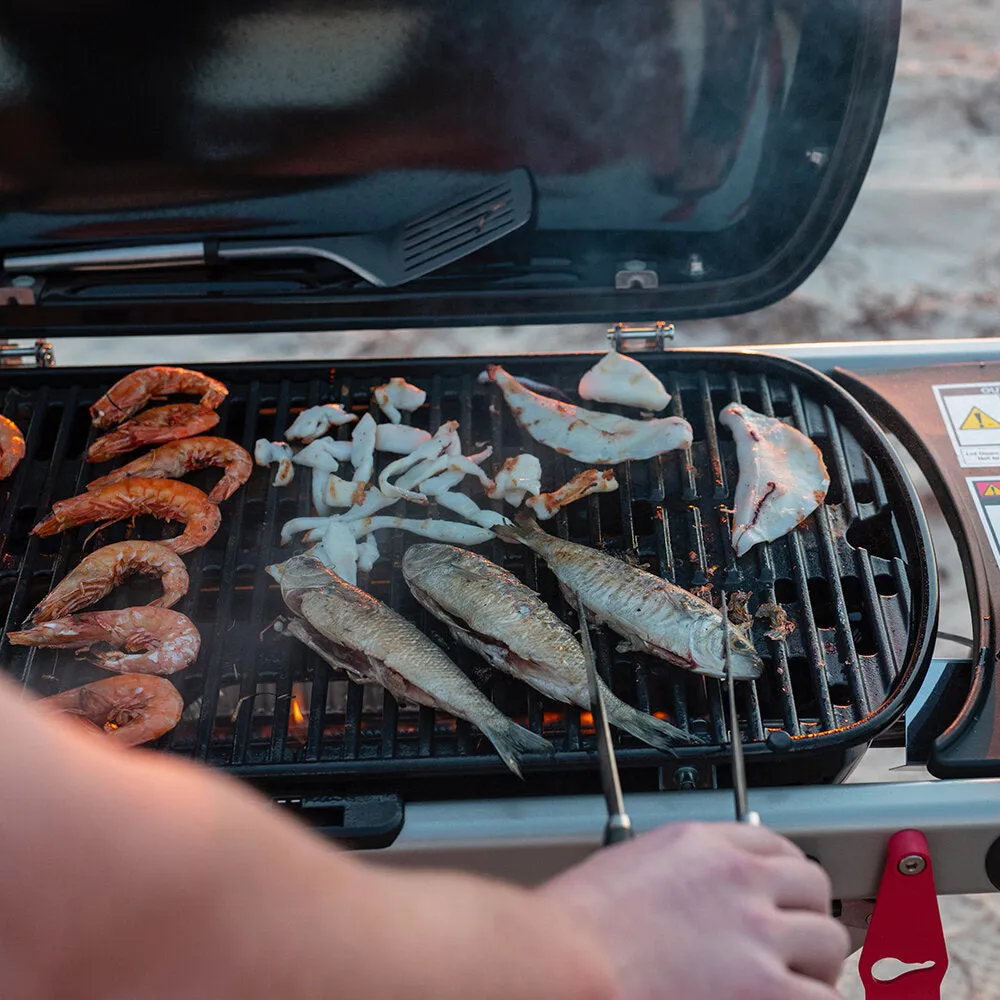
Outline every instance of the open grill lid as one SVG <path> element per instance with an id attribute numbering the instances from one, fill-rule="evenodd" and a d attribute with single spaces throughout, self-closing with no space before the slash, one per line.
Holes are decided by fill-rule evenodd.
<path id="1" fill-rule="evenodd" d="M 893 73 L 898 34 L 899 0 L 552 0 L 483 4 L 468 0 L 266 0 L 182 0 L 153 8 L 117 0 L 9 0 L 0 13 L 0 253 L 6 261 L 24 254 L 209 240 L 207 264 L 108 272 L 58 270 L 30 276 L 8 266 L 0 276 L 0 306 L 15 300 L 30 308 L 0 308 L 0 329 L 88 334 L 169 330 L 277 330 L 515 323 L 642 321 L 723 315 L 756 309 L 790 293 L 822 259 L 854 202 L 877 139 Z M 533 194 L 531 220 L 516 232 L 438 271 L 401 285 L 378 288 L 332 261 L 307 255 L 221 262 L 212 254 L 227 241 L 265 239 L 308 245 L 310 238 L 378 232 L 464 195 L 518 167 L 529 172 Z"/>

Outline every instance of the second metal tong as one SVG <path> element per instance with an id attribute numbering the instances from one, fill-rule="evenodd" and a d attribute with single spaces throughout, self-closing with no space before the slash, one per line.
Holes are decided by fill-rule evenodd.
<path id="1" fill-rule="evenodd" d="M 618 770 L 596 668 L 584 603 L 578 593 L 577 598 L 577 608 L 580 624 L 581 643 L 587 672 L 592 716 L 597 736 L 602 788 L 606 803 L 608 815 L 602 845 L 607 846 L 632 839 L 635 835 L 630 818 L 625 809 Z"/>

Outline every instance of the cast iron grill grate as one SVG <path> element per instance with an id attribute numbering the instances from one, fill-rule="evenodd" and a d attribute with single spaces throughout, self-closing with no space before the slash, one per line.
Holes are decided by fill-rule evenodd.
<path id="1" fill-rule="evenodd" d="M 620 490 L 575 503 L 549 522 L 549 530 L 639 563 L 718 604 L 719 587 L 750 592 L 749 611 L 768 601 L 780 604 L 796 627 L 784 641 L 765 638 L 766 623 L 754 622 L 754 640 L 767 665 L 762 680 L 739 686 L 741 724 L 751 760 L 868 741 L 895 720 L 926 662 L 935 597 L 928 567 L 926 526 L 897 462 L 870 421 L 832 383 L 799 366 L 773 359 L 686 353 L 648 359 L 673 396 L 669 412 L 687 417 L 695 431 L 692 449 L 616 469 Z M 253 778 L 418 781 L 426 776 L 501 775 L 504 767 L 475 727 L 425 708 L 399 707 L 391 696 L 337 676 L 301 646 L 266 629 L 285 608 L 264 566 L 295 551 L 278 545 L 283 522 L 310 513 L 308 473 L 301 469 L 290 488 L 273 488 L 269 472 L 256 468 L 249 484 L 223 505 L 223 526 L 209 545 L 185 557 L 191 577 L 190 593 L 177 607 L 198 625 L 204 642 L 197 662 L 173 679 L 185 697 L 185 715 L 161 747 Z M 5 632 L 18 626 L 32 606 L 78 561 L 91 526 L 43 540 L 28 536 L 31 528 L 57 499 L 73 495 L 111 466 L 89 466 L 82 458 L 93 435 L 86 409 L 122 371 L 98 370 L 0 373 L 4 412 L 26 431 L 27 457 L 0 493 L 0 605 Z M 518 428 L 496 389 L 477 383 L 482 361 L 438 360 L 356 364 L 205 366 L 230 387 L 215 434 L 233 438 L 251 451 L 256 438 L 280 439 L 298 410 L 332 400 L 359 413 L 368 408 L 371 388 L 393 375 L 405 375 L 428 392 L 428 405 L 413 415 L 413 423 L 433 431 L 443 420 L 458 419 L 465 454 L 492 442 L 494 471 L 506 457 L 531 449 L 543 460 L 545 490 L 567 481 L 580 467 L 533 442 Z M 790 535 L 734 561 L 722 515 L 737 482 L 734 444 L 715 418 L 731 400 L 790 421 L 808 434 L 822 450 L 832 478 L 827 505 Z M 455 643 L 411 596 L 398 570 L 404 550 L 418 538 L 396 532 L 379 534 L 380 561 L 358 584 L 406 615 L 447 650 L 510 716 L 552 739 L 558 757 L 528 764 L 529 789 L 540 775 L 593 771 L 595 742 L 587 715 L 545 699 L 522 683 L 497 673 Z M 720 684 L 617 649 L 614 635 L 602 629 L 594 636 L 600 671 L 619 695 L 644 710 L 665 713 L 680 726 L 711 738 L 709 748 L 680 748 L 680 761 L 724 760 L 726 735 Z M 2 640 L 5 669 L 42 694 L 52 694 L 105 675 L 70 653 L 14 647 Z M 573 626 L 576 622 L 548 569 L 526 549 L 497 541 L 478 550 L 515 572 Z M 591 359 L 509 359 L 507 368 L 571 391 Z M 136 525 L 114 524 L 91 539 L 86 550 L 129 536 L 155 538 L 177 531 L 143 518 Z M 658 767 L 672 760 L 615 731 L 623 768 Z M 149 600 L 156 588 L 137 581 L 117 590 L 101 607 L 124 607 Z M 210 469 L 188 480 L 206 488 L 220 473 Z"/>

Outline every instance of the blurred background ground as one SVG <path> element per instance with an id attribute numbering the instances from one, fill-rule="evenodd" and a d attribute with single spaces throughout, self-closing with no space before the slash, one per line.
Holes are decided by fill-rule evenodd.
<path id="1" fill-rule="evenodd" d="M 979 337 L 996 336 L 1000 281 L 1000 0 L 906 0 L 896 80 L 884 129 L 868 178 L 843 233 L 817 271 L 789 299 L 751 315 L 680 325 L 677 342 L 683 346 L 837 340 Z M 143 338 L 55 342 L 57 358 L 62 365 L 220 359 L 325 358 L 548 352 L 601 349 L 604 327 L 571 327 L 414 331 L 208 338 L 173 337 L 153 343 Z M 1000 908 L 995 897 L 955 897 L 942 901 L 953 962 L 942 994 L 948 1000 L 1000 997 Z M 942 587 L 942 630 L 969 635 L 969 615 L 957 554 L 926 487 L 921 490 L 934 524 Z M 854 780 L 887 780 L 897 759 L 872 753 Z M 846 971 L 841 991 L 846 998 L 863 996 L 854 967 Z M 962 654 L 961 647 L 942 646 L 941 653 Z"/>

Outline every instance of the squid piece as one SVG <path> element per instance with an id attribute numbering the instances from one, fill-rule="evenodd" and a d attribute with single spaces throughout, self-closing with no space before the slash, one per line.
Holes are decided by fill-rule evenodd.
<path id="1" fill-rule="evenodd" d="M 374 396 L 380 408 L 389 420 L 394 424 L 399 424 L 401 419 L 400 411 L 413 412 L 423 405 L 426 400 L 426 392 L 398 377 L 390 378 L 388 383 L 378 386 L 374 391 Z"/>
<path id="2" fill-rule="evenodd" d="M 741 404 L 733 403 L 722 410 L 718 421 L 730 430 L 736 443 L 739 473 L 735 495 L 734 528 L 731 543 L 737 555 L 742 556 L 758 543 L 772 541 L 790 532 L 822 504 L 829 488 L 829 475 L 819 448 L 801 431 L 775 418 L 760 414 Z"/>
<path id="3" fill-rule="evenodd" d="M 375 448 L 379 451 L 403 455 L 407 455 L 423 444 L 431 439 L 432 435 L 427 431 L 414 427 L 391 423 L 389 424 L 379 424 L 376 429 Z"/>
<path id="4" fill-rule="evenodd" d="M 376 444 L 376 432 L 377 426 L 374 419 L 370 413 L 366 413 L 356 426 L 352 435 L 351 461 L 355 471 L 351 480 L 357 485 L 361 492 L 358 497 L 359 502 L 373 474 L 374 468 L 374 456 Z"/>
<path id="5" fill-rule="evenodd" d="M 347 412 L 338 404 L 328 403 L 309 408 L 301 412 L 290 427 L 286 430 L 284 435 L 287 441 L 300 440 L 306 445 L 321 437 L 334 427 L 357 421 L 357 416 Z"/>
<path id="6" fill-rule="evenodd" d="M 468 546 L 478 545 L 496 539 L 491 531 L 479 526 L 435 519 L 425 519 L 421 520 L 387 516 L 372 516 L 351 523 L 356 538 L 360 538 L 375 531 L 388 528 L 402 530 L 428 538 L 439 541 Z"/>
<path id="7" fill-rule="evenodd" d="M 694 437 L 690 424 L 682 418 L 673 417 L 639 420 L 589 410 L 539 395 L 526 388 L 498 365 L 491 365 L 488 370 L 490 379 L 500 388 L 518 423 L 535 440 L 579 462 L 591 465 L 613 465 L 632 460 L 645 460 L 666 452 L 690 446 Z"/>
<path id="8" fill-rule="evenodd" d="M 384 495 L 399 499 L 406 495 L 408 488 L 405 483 L 400 491 L 390 480 L 399 477 L 422 462 L 439 458 L 451 446 L 457 443 L 460 448 L 457 435 L 458 421 L 450 421 L 441 425 L 431 439 L 425 442 L 408 455 L 394 461 L 384 468 L 379 477 L 378 484 L 379 488 Z"/>
<path id="9" fill-rule="evenodd" d="M 507 459 L 497 475 L 493 488 L 486 491 L 492 499 L 500 499 L 514 507 L 519 507 L 528 494 L 536 498 L 541 492 L 541 465 L 536 456 L 526 453 Z"/>
<path id="10" fill-rule="evenodd" d="M 659 412 L 667 406 L 671 398 L 658 378 L 637 360 L 611 350 L 581 378 L 578 388 L 579 395 L 582 399 L 634 407 L 643 410 Z"/>
<path id="11" fill-rule="evenodd" d="M 590 469 L 577 474 L 571 480 L 555 491 L 534 496 L 527 500 L 526 506 L 532 510 L 540 521 L 551 518 L 563 507 L 590 494 L 617 491 L 618 483 L 611 469 L 601 471 Z"/>
<path id="12" fill-rule="evenodd" d="M 263 438 L 255 441 L 254 458 L 258 466 L 265 467 L 276 463 L 278 467 L 273 480 L 273 486 L 282 487 L 292 482 L 294 476 L 293 455 L 290 445 L 284 442 L 270 442 Z"/>
<path id="13" fill-rule="evenodd" d="M 490 529 L 499 524 L 511 526 L 511 521 L 494 511 L 482 509 L 467 494 L 448 492 L 441 492 L 436 498 L 438 504 L 447 508 L 480 527 Z"/>

